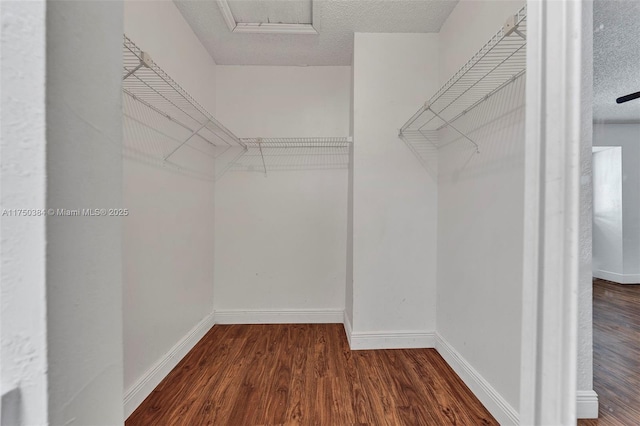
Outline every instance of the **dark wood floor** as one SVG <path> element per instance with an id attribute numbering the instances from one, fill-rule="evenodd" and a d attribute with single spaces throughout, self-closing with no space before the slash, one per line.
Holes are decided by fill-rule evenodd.
<path id="1" fill-rule="evenodd" d="M 217 425 L 243 426 L 256 425 L 312 425 L 333 426 L 362 425 L 497 425 L 496 421 L 434 349 L 350 351 L 341 324 L 316 324 L 312 325 L 248 325 L 214 326 L 208 333 L 126 421 L 126 425 Z"/>
<path id="2" fill-rule="evenodd" d="M 599 420 L 579 420 L 579 426 L 640 425 L 640 285 L 623 285 L 595 279 L 593 290 L 593 307 L 594 389 L 599 397 Z"/>

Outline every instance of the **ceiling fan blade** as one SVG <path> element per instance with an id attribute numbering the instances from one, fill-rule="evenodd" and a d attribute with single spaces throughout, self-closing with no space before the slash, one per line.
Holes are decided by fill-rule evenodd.
<path id="1" fill-rule="evenodd" d="M 639 98 L 640 98 L 640 92 L 636 92 L 618 98 L 616 99 L 616 103 L 620 104 L 623 103 Z"/>

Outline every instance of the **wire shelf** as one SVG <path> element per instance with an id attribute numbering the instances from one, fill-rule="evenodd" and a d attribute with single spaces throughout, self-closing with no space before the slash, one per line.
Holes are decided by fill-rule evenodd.
<path id="1" fill-rule="evenodd" d="M 182 140 L 178 140 L 162 154 L 165 161 L 183 147 L 203 142 L 216 147 L 243 146 L 242 142 L 229 130 L 218 121 L 152 60 L 148 54 L 144 52 L 132 41 L 125 34 L 123 45 L 123 92 L 134 101 L 138 102 L 164 120 L 163 127 L 172 127 L 176 129 L 173 133 L 183 133 Z"/>
<path id="2" fill-rule="evenodd" d="M 242 138 L 241 140 L 248 149 L 231 164 L 228 170 L 235 171 L 258 172 L 266 174 L 271 171 L 316 170 L 331 170 L 348 168 L 349 163 L 350 147 L 352 143 L 351 138 L 345 137 L 317 137 L 313 138 Z"/>
<path id="3" fill-rule="evenodd" d="M 123 73 L 124 151 L 129 157 L 154 165 L 160 165 L 204 179 L 218 179 L 229 170 L 244 171 L 258 171 L 266 174 L 268 170 L 298 170 L 339 169 L 348 168 L 351 138 L 341 137 L 289 138 L 239 138 L 225 127 L 210 114 L 128 37 L 124 35 L 123 52 Z"/>
<path id="4" fill-rule="evenodd" d="M 504 26 L 457 72 L 400 128 L 399 136 L 421 160 L 418 148 L 427 142 L 439 149 L 439 131 L 447 127 L 459 134 L 461 138 L 474 145 L 478 153 L 480 149 L 474 140 L 456 127 L 455 122 L 477 106 L 524 74 L 526 70 L 526 53 L 527 15 L 525 6 L 507 20 Z"/>
<path id="5" fill-rule="evenodd" d="M 262 146 L 264 148 L 348 148 L 351 143 L 350 138 L 342 137 L 317 137 L 313 138 L 242 138 L 241 140 L 247 148 Z"/>

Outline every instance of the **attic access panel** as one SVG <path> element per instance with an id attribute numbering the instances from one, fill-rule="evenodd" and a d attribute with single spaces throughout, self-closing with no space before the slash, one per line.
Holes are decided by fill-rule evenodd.
<path id="1" fill-rule="evenodd" d="M 313 25 L 313 11 L 312 0 L 216 0 L 229 30 L 233 33 L 256 33 L 279 34 L 301 34 L 314 35 L 318 34 Z"/>
<path id="2" fill-rule="evenodd" d="M 232 13 L 237 23 L 257 23 L 264 24 L 268 23 L 283 24 L 312 24 L 312 4 L 310 0 L 229 0 L 228 3 Z"/>

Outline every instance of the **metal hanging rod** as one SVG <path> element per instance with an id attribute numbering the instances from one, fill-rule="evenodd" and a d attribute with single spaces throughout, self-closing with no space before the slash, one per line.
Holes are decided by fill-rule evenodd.
<path id="1" fill-rule="evenodd" d="M 453 124 L 457 120 L 526 73 L 526 55 L 527 13 L 525 5 L 514 15 L 509 17 L 501 29 L 461 68 L 403 125 L 399 132 L 399 136 L 407 144 L 409 139 L 414 146 L 421 139 L 432 144 L 438 148 L 438 131 L 448 126 L 470 143 L 474 145 L 476 152 L 480 151 L 478 145 L 469 135 Z"/>

